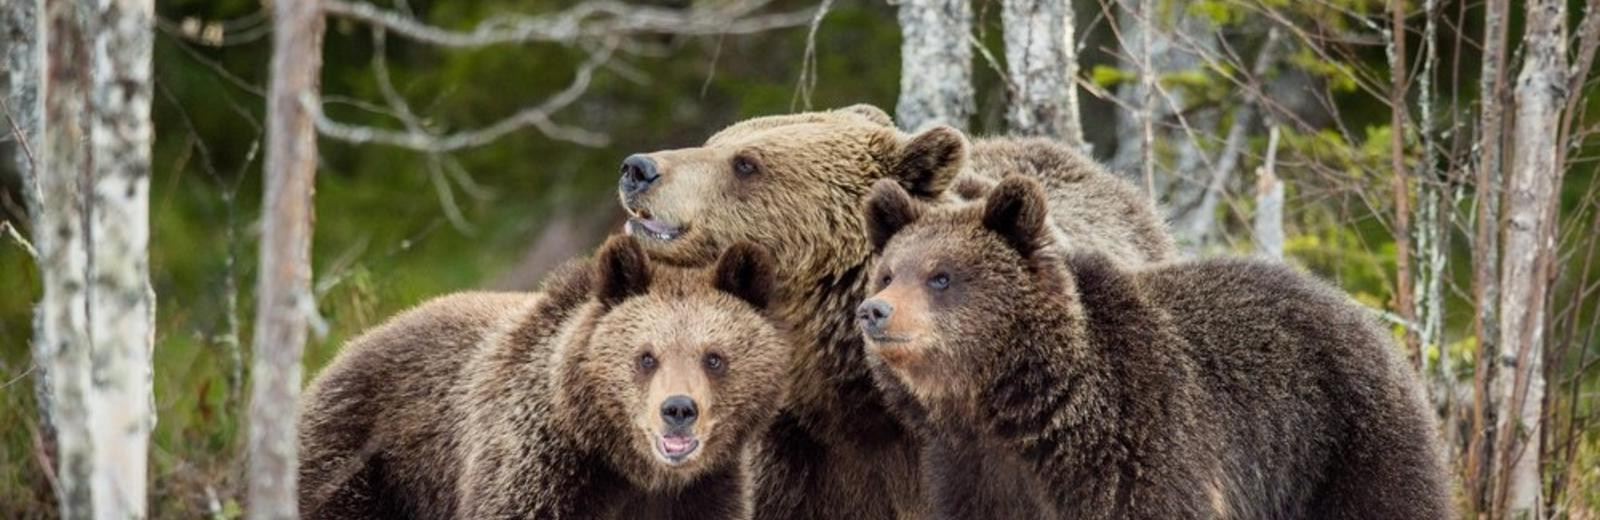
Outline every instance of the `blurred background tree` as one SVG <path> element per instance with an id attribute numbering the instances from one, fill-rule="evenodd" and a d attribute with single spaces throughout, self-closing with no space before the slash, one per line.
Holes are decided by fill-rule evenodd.
<path id="1" fill-rule="evenodd" d="M 303 360 L 309 378 L 355 334 L 430 296 L 465 288 L 528 289 L 555 263 L 585 252 L 621 223 L 613 193 L 619 161 L 631 152 L 696 145 L 719 128 L 751 116 L 868 103 L 905 113 L 916 87 L 939 87 L 953 100 L 912 115 L 919 121 L 950 118 L 976 136 L 1014 131 L 1081 139 L 1088 151 L 1157 197 L 1185 248 L 1196 255 L 1249 254 L 1264 237 L 1290 261 L 1336 283 L 1389 322 L 1426 377 L 1461 478 L 1463 510 L 1490 506 L 1497 475 L 1492 432 L 1518 351 L 1496 349 L 1480 361 L 1481 338 L 1498 339 L 1495 296 L 1478 297 L 1485 282 L 1499 280 L 1498 251 L 1499 217 L 1479 224 L 1509 169 L 1516 82 L 1527 58 L 1525 2 L 1444 0 L 1073 0 L 1064 6 L 1022 1 L 939 2 L 948 13 L 971 7 L 952 32 L 909 26 L 927 2 L 675 0 L 653 3 L 375 0 L 372 4 L 329 2 L 321 75 L 322 97 L 312 267 L 317 314 Z M 149 512 L 153 517 L 233 517 L 243 514 L 245 425 L 259 229 L 271 4 L 247 0 L 166 0 L 157 4 L 151 194 L 151 278 L 156 294 L 155 405 L 160 419 L 152 435 Z M 1568 0 L 1562 16 L 1570 33 L 1558 141 L 1553 248 L 1540 275 L 1551 284 L 1540 305 L 1542 397 L 1538 400 L 1537 509 L 1544 516 L 1590 518 L 1600 506 L 1600 294 L 1600 266 L 1594 266 L 1600 222 L 1591 67 L 1600 34 L 1599 0 Z M 30 518 L 55 516 L 47 436 L 40 437 L 29 344 L 41 281 L 31 255 L 21 245 L 33 229 L 15 156 L 0 160 L 0 223 L 0 257 L 0 424 L 0 514 Z M 1069 19 L 1077 121 L 1041 130 L 1015 106 L 1060 79 L 1007 61 L 1047 56 L 1006 46 L 1018 16 Z M 595 19 L 684 22 L 658 29 L 486 42 L 573 9 L 597 9 Z M 942 34 L 939 52 L 971 63 L 902 63 L 903 46 L 920 35 Z M 902 85 L 902 72 L 948 78 L 965 67 L 971 84 Z M 694 24 L 672 16 L 727 12 L 750 23 Z M 1483 475 L 1469 472 L 1468 446 L 1485 446 Z M 1500 372 L 1475 392 L 1475 375 Z M 1494 12 L 1509 39 L 1495 42 Z M 3 17 L 20 0 L 0 0 Z M 7 135 L 0 153 L 16 154 Z"/>

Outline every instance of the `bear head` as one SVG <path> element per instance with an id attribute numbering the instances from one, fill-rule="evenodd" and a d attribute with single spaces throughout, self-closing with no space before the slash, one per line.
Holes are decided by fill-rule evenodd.
<path id="1" fill-rule="evenodd" d="M 1030 313 L 1060 303 L 1070 282 L 1053 247 L 1047 221 L 1047 203 L 1042 188 L 1031 179 L 1013 175 L 995 185 L 978 204 L 935 207 L 918 202 L 895 182 L 879 182 L 872 191 L 865 210 L 869 239 L 881 253 L 873 267 L 869 296 L 857 309 L 857 321 L 865 337 L 870 359 L 881 368 L 886 367 L 923 402 L 970 399 L 980 390 L 978 382 L 991 380 L 986 372 L 996 366 L 1005 340 L 1026 332 L 1035 321 L 1027 319 Z"/>
<path id="2" fill-rule="evenodd" d="M 644 487 L 659 487 L 687 481 L 710 470 L 738 463 L 743 445 L 772 418 L 784 394 L 784 379 L 791 351 L 766 315 L 774 284 L 774 261 L 767 251 L 748 243 L 734 243 L 707 269 L 686 269 L 651 264 L 636 239 L 619 235 L 606 242 L 595 259 L 590 306 L 580 325 L 568 333 L 567 345 L 556 363 L 561 406 L 576 428 L 603 444 L 620 472 Z"/>
<path id="3" fill-rule="evenodd" d="M 651 258 L 677 265 L 706 265 L 724 246 L 740 240 L 766 245 L 778 260 L 780 273 L 816 274 L 830 267 L 846 269 L 862 263 L 869 252 L 860 213 L 862 199 L 876 180 L 893 179 L 909 193 L 925 199 L 942 199 L 966 163 L 969 145 L 962 133 L 948 126 L 935 126 L 911 135 L 897 130 L 886 113 L 867 104 L 835 110 L 755 118 L 741 122 L 714 134 L 703 146 L 633 155 L 624 160 L 618 195 L 629 215 L 626 231 L 639 239 Z"/>

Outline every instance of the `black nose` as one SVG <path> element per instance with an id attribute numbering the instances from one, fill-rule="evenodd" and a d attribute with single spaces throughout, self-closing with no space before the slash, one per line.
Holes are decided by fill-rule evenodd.
<path id="1" fill-rule="evenodd" d="M 881 334 L 893 311 L 893 307 L 888 302 L 878 299 L 868 299 L 858 306 L 856 316 L 865 332 L 875 336 Z"/>
<path id="2" fill-rule="evenodd" d="M 647 156 L 642 154 L 635 154 L 628 157 L 623 161 L 620 171 L 619 188 L 624 195 L 633 196 L 645 191 L 660 177 L 655 162 Z"/>
<path id="3" fill-rule="evenodd" d="M 667 398 L 664 402 L 661 409 L 661 415 L 664 421 L 668 426 L 678 428 L 688 427 L 694 424 L 698 414 L 696 404 L 690 397 L 682 395 L 676 395 Z"/>

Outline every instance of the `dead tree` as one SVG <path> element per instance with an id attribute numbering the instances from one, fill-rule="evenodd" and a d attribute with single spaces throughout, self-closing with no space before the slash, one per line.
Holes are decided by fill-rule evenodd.
<path id="1" fill-rule="evenodd" d="M 1046 136 L 1059 139 L 1074 147 L 1082 148 L 1084 144 L 1079 115 L 1077 89 L 1074 80 L 1078 70 L 1073 11 L 1071 1 L 1053 0 L 1004 0 L 1001 13 L 1004 33 L 1008 80 L 1012 93 L 1006 116 L 1010 130 L 1016 134 Z"/>
<path id="2" fill-rule="evenodd" d="M 261 519 L 297 518 L 297 441 L 295 420 L 302 376 L 301 358 L 307 335 L 308 316 L 316 311 L 311 288 L 311 239 L 313 227 L 313 184 L 317 162 L 316 131 L 312 112 L 318 98 L 324 19 L 318 0 L 278 0 L 273 3 L 274 17 L 273 47 L 267 105 L 267 149 L 264 174 L 264 194 L 252 372 L 252 390 L 250 406 L 248 487 L 247 504 L 250 518 Z"/>
<path id="3" fill-rule="evenodd" d="M 972 53 L 969 35 L 973 19 L 971 3 L 965 0 L 903 0 L 900 4 L 898 17 L 903 37 L 901 51 L 902 60 L 900 96 L 896 108 L 896 119 L 903 129 L 914 130 L 930 124 L 947 124 L 964 131 L 975 109 L 972 81 Z"/>
<path id="4" fill-rule="evenodd" d="M 1258 178 L 1256 188 L 1256 212 L 1253 219 L 1252 238 L 1257 254 L 1269 258 L 1282 261 L 1284 254 L 1284 244 L 1283 213 L 1285 188 L 1275 169 L 1279 130 L 1275 125 L 1269 129 L 1269 141 L 1266 160 L 1258 172 Z"/>
<path id="5" fill-rule="evenodd" d="M 1500 415 L 1496 451 L 1499 477 L 1493 498 L 1494 510 L 1503 518 L 1536 517 L 1542 489 L 1540 463 L 1545 382 L 1543 351 L 1546 309 L 1562 171 L 1559 159 L 1559 124 L 1567 93 L 1567 57 L 1566 2 L 1559 0 L 1530 0 L 1527 5 L 1524 61 L 1514 93 L 1516 109 L 1512 144 L 1513 163 L 1506 185 L 1506 224 L 1500 300 L 1500 346 L 1517 357 L 1509 396 Z"/>

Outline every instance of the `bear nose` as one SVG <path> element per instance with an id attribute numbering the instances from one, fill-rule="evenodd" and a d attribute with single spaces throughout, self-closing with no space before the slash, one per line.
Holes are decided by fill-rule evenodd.
<path id="1" fill-rule="evenodd" d="M 620 171 L 619 187 L 624 195 L 633 196 L 645 191 L 660 177 L 655 162 L 646 155 L 642 154 L 632 154 L 623 161 Z"/>
<path id="2" fill-rule="evenodd" d="M 858 306 L 856 316 L 865 332 L 873 336 L 880 336 L 893 311 L 892 305 L 882 299 L 868 299 Z"/>
<path id="3" fill-rule="evenodd" d="M 696 403 L 690 397 L 683 395 L 673 395 L 664 401 L 661 410 L 661 415 L 667 426 L 675 428 L 684 428 L 693 425 L 698 415 Z"/>

